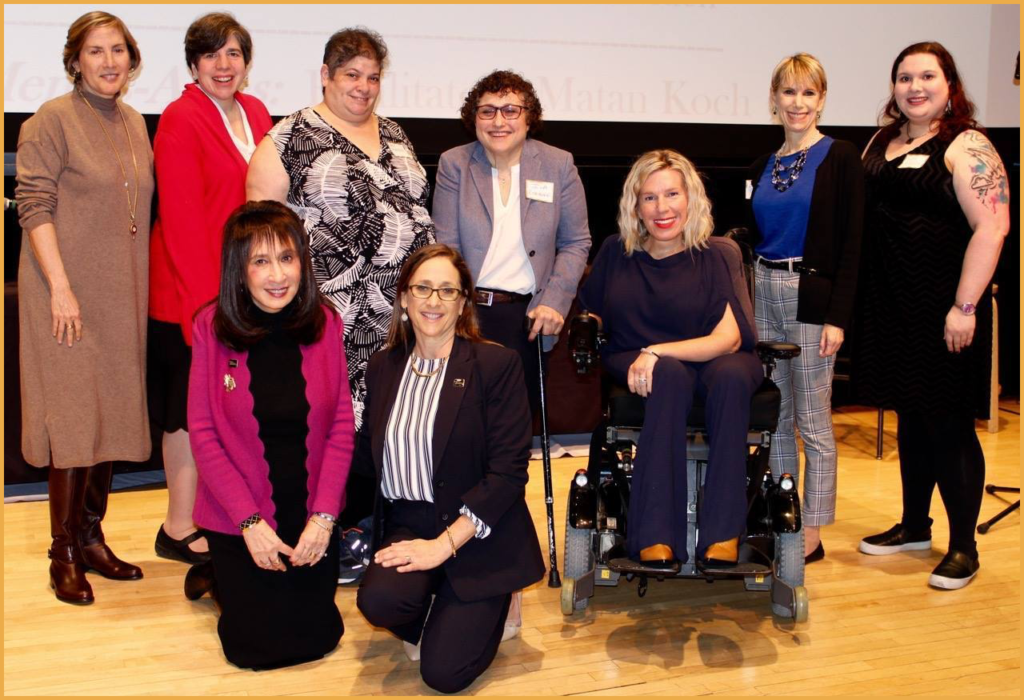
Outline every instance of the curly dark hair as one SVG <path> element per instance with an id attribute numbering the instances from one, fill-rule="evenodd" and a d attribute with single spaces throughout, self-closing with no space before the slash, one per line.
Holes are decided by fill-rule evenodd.
<path id="1" fill-rule="evenodd" d="M 895 98 L 894 91 L 899 66 L 907 56 L 918 54 L 929 54 L 935 57 L 949 86 L 949 107 L 939 118 L 940 124 L 938 136 L 944 140 L 950 140 L 964 130 L 974 129 L 984 133 L 984 129 L 974 120 L 975 106 L 968 96 L 961 80 L 953 58 L 947 49 L 939 42 L 928 41 L 912 44 L 899 53 L 892 65 L 891 74 L 891 95 L 880 116 L 879 121 L 882 128 L 879 136 L 885 144 L 897 136 L 901 128 L 908 120 L 899 109 Z"/>
<path id="2" fill-rule="evenodd" d="M 523 100 L 528 126 L 528 136 L 533 136 L 542 127 L 542 106 L 532 83 L 518 73 L 508 70 L 496 70 L 479 80 L 468 93 L 460 111 L 461 118 L 464 126 L 472 134 L 476 134 L 476 108 L 481 95 L 488 93 L 503 95 L 512 92 L 518 93 Z"/>

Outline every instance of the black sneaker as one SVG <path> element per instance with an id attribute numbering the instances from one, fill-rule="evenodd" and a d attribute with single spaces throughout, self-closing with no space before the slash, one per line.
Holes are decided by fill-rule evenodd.
<path id="1" fill-rule="evenodd" d="M 973 556 L 951 549 L 945 556 L 929 577 L 929 585 L 935 588 L 951 590 L 955 590 L 967 586 L 977 573 L 980 566 L 977 554 Z"/>
<path id="2" fill-rule="evenodd" d="M 897 524 L 887 531 L 882 533 L 863 538 L 860 543 L 859 550 L 863 553 L 871 555 L 886 555 L 904 551 L 927 550 L 931 549 L 931 534 L 930 527 L 918 533 L 908 532 L 901 524 Z"/>
<path id="3" fill-rule="evenodd" d="M 350 528 L 344 531 L 339 539 L 339 573 L 337 583 L 343 585 L 348 585 L 360 582 L 370 562 L 371 533 L 369 529 L 372 520 L 367 519 L 367 528 L 357 527 Z"/>

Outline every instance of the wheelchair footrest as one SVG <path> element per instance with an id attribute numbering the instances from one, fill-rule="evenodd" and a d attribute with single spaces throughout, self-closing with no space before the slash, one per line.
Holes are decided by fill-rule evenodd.
<path id="1" fill-rule="evenodd" d="M 772 574 L 772 567 L 757 563 L 751 562 L 740 562 L 733 565 L 722 565 L 718 564 L 712 565 L 706 564 L 702 562 L 698 562 L 697 567 L 700 574 L 745 576 L 749 575 L 768 574 Z"/>
<path id="2" fill-rule="evenodd" d="M 674 576 L 678 574 L 681 566 L 678 561 L 674 562 L 672 566 L 658 567 L 648 565 L 625 557 L 611 559 L 608 563 L 609 568 L 620 573 L 629 574 L 640 574 L 657 577 Z"/>

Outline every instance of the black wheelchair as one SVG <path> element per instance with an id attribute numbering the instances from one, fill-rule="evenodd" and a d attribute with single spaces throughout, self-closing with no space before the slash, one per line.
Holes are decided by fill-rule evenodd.
<path id="1" fill-rule="evenodd" d="M 605 418 L 593 433 L 588 468 L 578 470 L 571 481 L 568 504 L 560 610 L 565 616 L 586 608 L 597 586 L 616 586 L 623 576 L 627 581 L 638 580 L 638 595 L 645 596 L 649 579 L 679 578 L 708 580 L 743 579 L 746 590 L 769 591 L 772 611 L 777 616 L 803 622 L 808 619 L 808 596 L 804 585 L 804 540 L 795 478 L 789 474 L 772 474 L 769 462 L 771 435 L 777 425 L 781 396 L 770 376 L 777 360 L 796 357 L 801 349 L 793 344 L 759 342 L 756 349 L 765 369 L 765 378 L 752 399 L 747 441 L 747 529 L 740 541 L 738 562 L 734 566 L 707 568 L 696 557 L 699 511 L 708 457 L 703 406 L 696 399 L 686 427 L 688 442 L 686 472 L 688 490 L 687 517 L 687 563 L 678 564 L 678 571 L 648 566 L 628 558 L 625 547 L 634 456 L 644 418 L 644 400 L 623 386 L 603 382 L 603 395 L 607 397 Z M 570 347 L 578 374 L 585 374 L 595 367 L 602 337 L 595 318 L 582 314 L 574 318 L 570 327 Z M 744 315 L 754 328 L 751 300 L 751 255 L 732 239 L 733 231 L 725 237 L 712 237 L 710 244 L 724 247 Z"/>

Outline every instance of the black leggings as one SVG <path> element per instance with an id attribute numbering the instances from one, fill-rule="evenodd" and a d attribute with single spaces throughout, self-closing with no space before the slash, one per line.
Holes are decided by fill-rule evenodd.
<path id="1" fill-rule="evenodd" d="M 912 531 L 920 531 L 930 527 L 932 521 L 929 515 L 932 494 L 937 484 L 948 517 L 950 534 L 949 548 L 971 555 L 976 554 L 975 530 L 978 520 L 984 488 L 985 468 L 984 456 L 976 433 L 973 415 L 960 413 L 935 416 L 898 412 L 898 443 L 903 494 L 903 526 Z"/>

